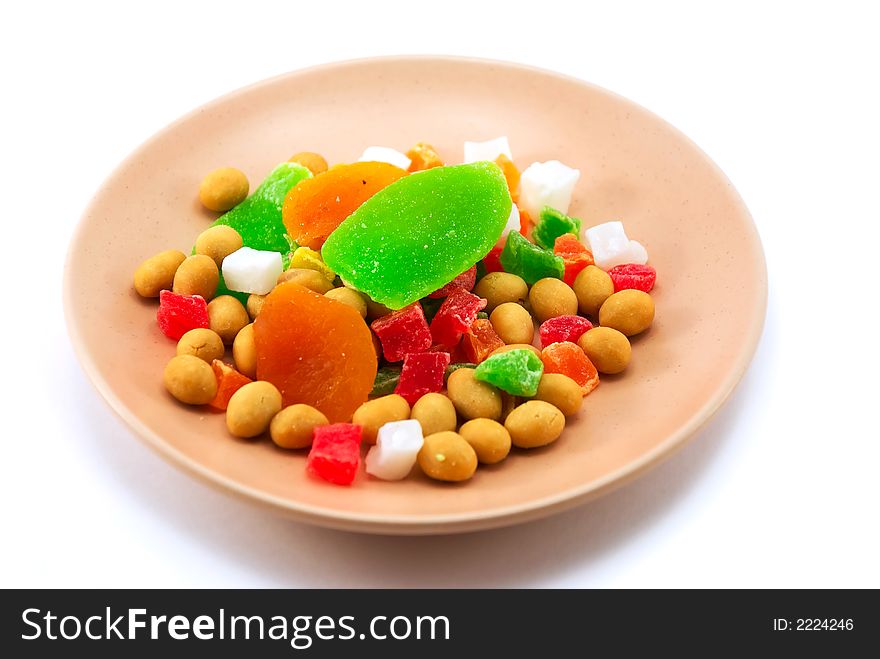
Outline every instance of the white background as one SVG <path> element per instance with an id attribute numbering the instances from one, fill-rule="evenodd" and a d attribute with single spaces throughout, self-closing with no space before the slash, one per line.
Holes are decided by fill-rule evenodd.
<path id="1" fill-rule="evenodd" d="M 880 586 L 878 519 L 880 467 L 877 243 L 880 238 L 880 119 L 878 22 L 865 4 L 734 3 L 724 10 L 709 3 L 415 2 L 239 2 L 202 3 L 19 3 L 4 9 L 0 117 L 2 272 L 7 309 L 3 315 L 0 586 L 562 586 L 566 587 L 745 586 Z M 632 485 L 585 507 L 529 525 L 457 537 L 392 538 L 340 533 L 293 523 L 208 488 L 160 460 L 116 420 L 85 379 L 70 348 L 63 322 L 60 289 L 66 243 L 88 199 L 125 155 L 177 116 L 232 89 L 293 69 L 346 58 L 407 53 L 461 54 L 512 60 L 568 73 L 616 91 L 657 112 L 695 140 L 726 171 L 753 213 L 766 249 L 771 284 L 766 330 L 752 367 L 729 403 L 686 449 Z"/>

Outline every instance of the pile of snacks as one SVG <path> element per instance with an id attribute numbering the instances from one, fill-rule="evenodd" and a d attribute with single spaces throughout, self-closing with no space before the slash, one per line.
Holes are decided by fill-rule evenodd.
<path id="1" fill-rule="evenodd" d="M 145 260 L 133 275 L 137 294 L 159 300 L 157 327 L 178 346 L 164 370 L 164 387 L 179 402 L 225 412 L 228 432 L 239 439 L 268 435 L 279 448 L 308 451 L 308 471 L 334 484 L 352 484 L 363 460 L 367 474 L 386 481 L 407 478 L 416 463 L 430 479 L 460 482 L 471 478 L 479 465 L 504 461 L 513 447 L 528 449 L 554 443 L 603 375 L 622 373 L 631 360 L 630 338 L 649 329 L 654 317 L 653 288 L 657 277 L 643 245 L 628 237 L 621 222 L 612 221 L 586 228 L 567 212 L 580 172 L 556 161 L 533 164 L 519 172 L 505 137 L 485 142 L 465 142 L 463 165 L 445 165 L 433 147 L 420 142 L 405 154 L 385 147 L 369 147 L 357 162 L 329 166 L 319 154 L 302 152 L 276 167 L 250 196 L 247 176 L 233 168 L 218 169 L 204 178 L 198 195 L 205 207 L 223 214 L 197 237 L 190 255 L 170 249 Z M 362 444 L 370 447 L 362 461 Z"/>

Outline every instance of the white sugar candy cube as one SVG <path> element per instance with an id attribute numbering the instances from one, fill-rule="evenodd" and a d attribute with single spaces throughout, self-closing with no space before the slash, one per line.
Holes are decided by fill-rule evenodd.
<path id="1" fill-rule="evenodd" d="M 520 231 L 520 215 L 519 210 L 516 204 L 512 204 L 511 211 L 507 223 L 502 231 L 501 236 L 506 238 L 510 231 Z"/>
<path id="2" fill-rule="evenodd" d="M 358 160 L 362 162 L 367 161 L 382 162 L 390 164 L 405 170 L 409 169 L 412 160 L 404 154 L 392 148 L 379 146 L 368 146 Z"/>
<path id="3" fill-rule="evenodd" d="M 584 232 L 584 237 L 592 253 L 597 266 L 606 270 L 618 265 L 635 263 L 644 265 L 648 259 L 647 251 L 641 244 L 634 240 L 629 240 L 621 221 L 612 221 L 591 227 Z"/>
<path id="4" fill-rule="evenodd" d="M 283 271 L 282 255 L 278 252 L 257 250 L 245 246 L 226 256 L 222 263 L 222 272 L 226 287 L 233 291 L 260 294 L 268 294 L 275 286 L 278 277 Z"/>
<path id="5" fill-rule="evenodd" d="M 542 163 L 534 162 L 521 174 L 519 204 L 531 218 L 538 218 L 543 207 L 549 206 L 563 213 L 568 213 L 569 206 L 574 188 L 580 176 L 580 171 L 555 160 Z"/>
<path id="6" fill-rule="evenodd" d="M 483 142 L 478 142 L 464 141 L 464 158 L 463 162 L 466 164 L 481 161 L 494 161 L 499 155 L 503 155 L 512 160 L 512 156 L 507 137 L 503 136 Z"/>
<path id="7" fill-rule="evenodd" d="M 377 436 L 377 443 L 369 451 L 366 457 L 366 472 L 382 480 L 399 480 L 404 478 L 408 475 L 416 461 L 417 455 L 423 444 L 423 437 L 421 425 L 417 420 L 406 420 L 387 423 L 380 427 Z"/>

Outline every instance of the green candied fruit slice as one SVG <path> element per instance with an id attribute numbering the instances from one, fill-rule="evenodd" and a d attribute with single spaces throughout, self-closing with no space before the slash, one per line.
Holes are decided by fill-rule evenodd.
<path id="1" fill-rule="evenodd" d="M 378 369 L 374 382 L 373 388 L 369 395 L 371 397 L 378 397 L 388 395 L 393 393 L 399 381 L 402 368 L 385 366 Z"/>
<path id="2" fill-rule="evenodd" d="M 365 202 L 338 226 L 323 245 L 322 253 L 325 263 L 337 273 L 344 282 L 392 309 L 399 309 L 435 291 L 472 266 L 488 252 L 498 239 L 509 217 L 512 204 L 503 173 L 495 163 L 485 161 L 462 165 L 437 167 L 405 176 L 386 187 Z"/>
<path id="3" fill-rule="evenodd" d="M 477 366 L 476 364 L 467 362 L 460 362 L 451 364 L 445 369 L 444 376 L 444 383 L 446 382 L 451 374 L 456 371 L 463 368 L 475 369 Z"/>
<path id="4" fill-rule="evenodd" d="M 512 395 L 530 397 L 534 396 L 537 392 L 538 385 L 544 369 L 542 361 L 533 351 L 525 349 L 515 349 L 493 355 L 478 365 L 475 371 L 475 379 L 488 383 Z"/>
<path id="5" fill-rule="evenodd" d="M 578 238 L 581 227 L 581 220 L 567 215 L 549 206 L 544 206 L 540 214 L 539 220 L 532 233 L 532 237 L 537 245 L 552 251 L 557 238 L 569 232 Z"/>
<path id="6" fill-rule="evenodd" d="M 530 286 L 541 279 L 549 277 L 562 279 L 564 274 L 564 262 L 562 258 L 530 242 L 519 233 L 512 231 L 508 235 L 507 240 L 500 256 L 500 262 L 505 271 L 520 276 Z"/>
<path id="7" fill-rule="evenodd" d="M 241 235 L 244 246 L 259 250 L 281 252 L 287 259 L 290 251 L 295 248 L 282 221 L 282 206 L 288 191 L 301 181 L 312 176 L 311 172 L 305 167 L 296 163 L 284 162 L 273 169 L 251 196 L 215 221 L 212 226 L 223 225 L 231 226 Z"/>

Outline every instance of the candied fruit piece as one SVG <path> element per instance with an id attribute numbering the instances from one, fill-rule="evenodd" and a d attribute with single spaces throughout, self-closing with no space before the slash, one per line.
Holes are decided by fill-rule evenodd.
<path id="1" fill-rule="evenodd" d="M 157 312 L 157 322 L 162 332 L 168 337 L 174 340 L 178 340 L 187 332 L 192 329 L 209 327 L 209 321 L 206 302 L 204 298 L 198 295 L 193 296 L 180 294 L 167 290 L 161 290 L 160 295 L 160 300 Z"/>
<path id="2" fill-rule="evenodd" d="M 504 246 L 497 245 L 492 247 L 490 251 L 483 257 L 482 262 L 487 273 L 492 272 L 504 271 L 500 261 L 500 257 Z"/>
<path id="3" fill-rule="evenodd" d="M 477 380 L 486 382 L 512 395 L 529 397 L 534 396 L 537 392 L 538 385 L 544 370 L 544 366 L 541 360 L 533 351 L 524 349 L 514 349 L 491 356 L 477 366 L 474 376 Z"/>
<path id="4" fill-rule="evenodd" d="M 456 363 L 452 363 L 445 369 L 444 376 L 444 381 L 447 381 L 451 374 L 457 370 L 464 368 L 468 368 L 475 369 L 478 364 L 466 362 L 458 362 Z"/>
<path id="5" fill-rule="evenodd" d="M 301 182 L 288 192 L 283 204 L 283 223 L 293 240 L 299 245 L 318 250 L 333 231 L 365 201 L 390 184 L 406 176 L 405 170 L 383 162 L 357 162 L 357 163 L 337 165 L 314 177 Z"/>
<path id="6" fill-rule="evenodd" d="M 524 211 L 520 210 L 519 212 L 520 222 L 520 227 L 519 231 L 521 235 L 528 238 L 533 230 L 534 224 L 529 214 Z"/>
<path id="7" fill-rule="evenodd" d="M 297 403 L 308 404 L 323 412 L 331 422 L 349 420 L 354 412 L 367 398 L 373 386 L 377 370 L 377 358 L 373 346 L 371 333 L 358 312 L 352 307 L 316 293 L 293 282 L 287 282 L 277 286 L 265 299 L 261 310 L 254 323 L 254 335 L 257 358 L 257 379 L 271 382 L 280 390 L 285 406 Z"/>
<path id="8" fill-rule="evenodd" d="M 641 244 L 634 240 L 629 240 L 621 221 L 611 221 L 591 227 L 584 232 L 587 241 L 597 266 L 607 271 L 615 266 L 625 264 L 645 264 L 648 259 L 647 251 Z"/>
<path id="9" fill-rule="evenodd" d="M 532 232 L 532 237 L 536 244 L 546 249 L 554 249 L 555 240 L 563 235 L 570 234 L 575 237 L 579 235 L 581 224 L 579 220 L 546 205 L 541 211 L 539 219 Z"/>
<path id="10" fill-rule="evenodd" d="M 336 276 L 335 272 L 325 264 L 319 252 L 308 247 L 303 246 L 297 248 L 293 253 L 290 259 L 289 268 L 302 268 L 314 270 L 319 272 L 332 282 Z"/>
<path id="11" fill-rule="evenodd" d="M 450 282 L 441 288 L 426 297 L 434 299 L 443 298 L 448 296 L 456 289 L 463 289 L 467 291 L 471 291 L 475 285 L 476 279 L 476 265 L 473 265 L 467 270 L 457 276 Z"/>
<path id="12" fill-rule="evenodd" d="M 541 359 L 546 373 L 559 373 L 567 376 L 576 382 L 581 388 L 582 394 L 586 396 L 599 385 L 598 371 L 579 346 L 570 342 L 558 342 L 545 347 L 541 353 Z"/>
<path id="13" fill-rule="evenodd" d="M 232 367 L 217 359 L 213 359 L 212 366 L 217 382 L 217 393 L 214 398 L 207 405 L 218 410 L 226 410 L 230 399 L 235 392 L 246 384 L 253 381 Z"/>
<path id="14" fill-rule="evenodd" d="M 350 423 L 335 423 L 314 428 L 312 445 L 307 460 L 307 470 L 328 482 L 340 485 L 350 485 L 354 479 L 360 462 L 361 427 Z"/>
<path id="15" fill-rule="evenodd" d="M 533 163 L 522 173 L 521 180 L 520 207 L 536 218 L 543 207 L 550 206 L 566 213 L 569 207 L 574 188 L 580 176 L 580 171 L 569 167 L 558 161 L 553 160 L 543 163 L 537 162 Z"/>
<path id="16" fill-rule="evenodd" d="M 509 160 L 512 156 L 507 136 L 501 136 L 500 137 L 481 142 L 465 141 L 463 150 L 464 154 L 463 163 L 472 163 L 480 161 L 493 161 L 500 155 L 505 155 Z"/>
<path id="17" fill-rule="evenodd" d="M 373 388 L 370 394 L 370 398 L 384 396 L 393 393 L 400 378 L 401 368 L 397 366 L 385 366 L 378 369 L 374 382 Z"/>
<path id="18" fill-rule="evenodd" d="M 477 364 L 481 363 L 495 350 L 504 345 L 503 340 L 498 336 L 489 320 L 477 318 L 462 336 L 461 345 L 464 354 L 468 361 Z"/>
<path id="19" fill-rule="evenodd" d="M 231 226 L 241 235 L 244 246 L 263 251 L 273 251 L 285 254 L 290 250 L 288 233 L 282 220 L 282 205 L 289 190 L 304 180 L 310 180 L 312 175 L 309 169 L 298 163 L 286 162 L 278 165 L 263 181 L 253 194 L 231 210 L 217 219 L 212 226 L 223 225 Z"/>
<path id="20" fill-rule="evenodd" d="M 518 275 L 530 286 L 543 278 L 553 278 L 562 279 L 564 272 L 564 263 L 561 257 L 530 242 L 519 233 L 511 232 L 508 236 L 505 246 L 499 258 L 504 271 Z"/>
<path id="21" fill-rule="evenodd" d="M 556 238 L 553 250 L 555 254 L 563 259 L 564 267 L 564 274 L 563 279 L 569 286 L 573 286 L 574 281 L 579 273 L 588 266 L 594 264 L 593 256 L 589 250 L 573 235 L 567 233 Z"/>
<path id="22" fill-rule="evenodd" d="M 246 246 L 239 249 L 225 257 L 222 264 L 223 286 L 240 293 L 265 295 L 273 289 L 279 276 L 283 271 L 283 263 L 281 255 L 277 252 L 264 250 L 256 250 Z"/>
<path id="23" fill-rule="evenodd" d="M 585 318 L 575 315 L 561 315 L 547 320 L 540 325 L 539 332 L 542 348 L 557 342 L 566 342 L 576 343 L 580 336 L 593 328 L 592 323 Z"/>
<path id="24" fill-rule="evenodd" d="M 432 145 L 423 142 L 419 142 L 412 147 L 406 154 L 411 161 L 409 168 L 409 172 L 421 171 L 445 165 Z"/>
<path id="25" fill-rule="evenodd" d="M 517 201 L 519 192 L 521 174 L 509 156 L 503 153 L 497 156 L 494 161 L 498 164 L 504 174 L 508 187 L 509 192 L 513 201 Z"/>
<path id="26" fill-rule="evenodd" d="M 416 461 L 417 455 L 423 444 L 423 437 L 421 424 L 416 420 L 391 421 L 381 426 L 378 431 L 376 445 L 370 448 L 365 460 L 367 473 L 385 480 L 400 480 L 408 475 Z"/>
<path id="27" fill-rule="evenodd" d="M 371 328 L 380 340 L 384 357 L 391 362 L 401 361 L 407 354 L 426 351 L 432 344 L 432 335 L 420 304 L 417 302 L 404 308 L 377 319 L 371 324 Z"/>
<path id="28" fill-rule="evenodd" d="M 637 264 L 624 264 L 613 267 L 607 272 L 611 278 L 614 285 L 614 291 L 617 292 L 626 289 L 636 289 L 647 293 L 652 290 L 656 282 L 656 271 L 652 266 Z"/>
<path id="29" fill-rule="evenodd" d="M 476 319 L 477 313 L 486 306 L 487 300 L 471 293 L 461 288 L 457 288 L 448 296 L 432 319 L 430 326 L 430 331 L 435 343 L 448 348 L 453 348 L 458 344 L 463 333 L 469 329 Z"/>
<path id="30" fill-rule="evenodd" d="M 444 385 L 444 374 L 451 361 L 450 353 L 439 351 L 416 353 L 409 354 L 405 357 L 399 381 L 394 392 L 406 399 L 410 405 L 414 405 L 419 398 L 425 394 L 441 391 Z"/>
<path id="31" fill-rule="evenodd" d="M 375 194 L 343 221 L 327 240 L 322 249 L 323 260 L 346 282 L 376 301 L 393 309 L 399 309 L 437 290 L 475 263 L 496 243 L 510 213 L 511 202 L 500 167 L 490 162 L 479 162 L 474 164 L 438 167 L 404 177 Z"/>
<path id="32" fill-rule="evenodd" d="M 390 147 L 376 146 L 370 146 L 365 149 L 358 161 L 361 162 L 380 162 L 392 165 L 404 170 L 408 170 L 411 164 L 410 158 L 402 153 Z"/>

